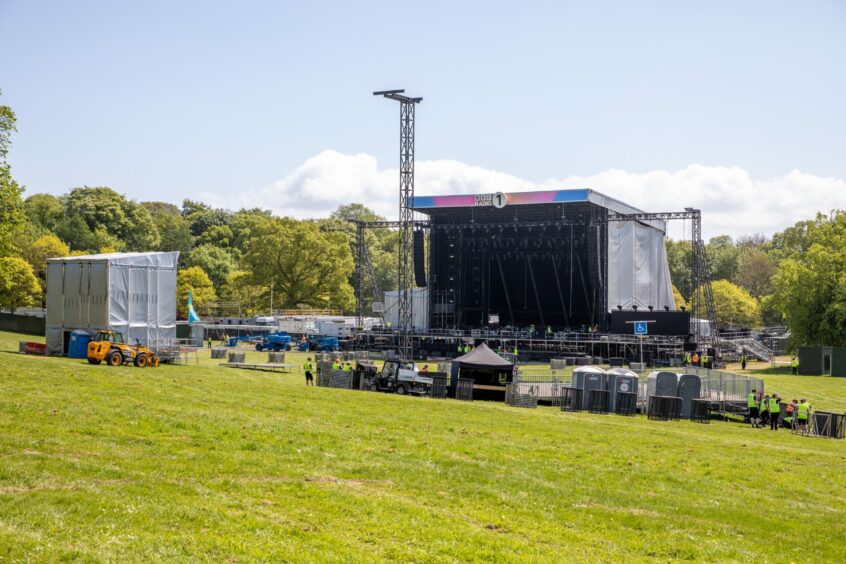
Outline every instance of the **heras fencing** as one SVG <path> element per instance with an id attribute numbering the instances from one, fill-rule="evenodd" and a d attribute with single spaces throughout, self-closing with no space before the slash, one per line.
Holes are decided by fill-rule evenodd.
<path id="1" fill-rule="evenodd" d="M 704 368 L 693 366 L 685 366 L 685 373 L 699 376 L 701 380 L 700 398 L 716 401 L 745 401 L 753 389 L 762 394 L 764 390 L 764 383 L 762 379 Z"/>

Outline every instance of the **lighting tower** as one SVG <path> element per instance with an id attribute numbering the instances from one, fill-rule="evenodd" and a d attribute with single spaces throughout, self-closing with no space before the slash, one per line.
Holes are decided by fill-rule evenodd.
<path id="1" fill-rule="evenodd" d="M 400 235 L 398 265 L 398 308 L 399 354 L 401 359 L 409 360 L 413 358 L 412 322 L 413 318 L 413 300 L 412 287 L 413 275 L 411 261 L 413 250 L 413 210 L 411 206 L 414 195 L 414 157 L 415 135 L 415 105 L 422 101 L 422 97 L 409 97 L 404 95 L 404 89 L 373 92 L 373 96 L 382 96 L 400 103 L 400 163 L 399 194 L 399 231 Z"/>

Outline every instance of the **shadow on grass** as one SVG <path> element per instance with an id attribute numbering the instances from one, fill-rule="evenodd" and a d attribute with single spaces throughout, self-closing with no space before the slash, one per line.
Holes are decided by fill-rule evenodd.
<path id="1" fill-rule="evenodd" d="M 792 372 L 792 368 L 789 366 L 781 367 L 783 366 L 777 366 L 775 367 L 771 367 L 754 371 L 755 374 L 770 375 L 783 375 L 788 376 L 795 375 Z M 824 375 L 810 375 L 807 377 L 821 377 Z"/>

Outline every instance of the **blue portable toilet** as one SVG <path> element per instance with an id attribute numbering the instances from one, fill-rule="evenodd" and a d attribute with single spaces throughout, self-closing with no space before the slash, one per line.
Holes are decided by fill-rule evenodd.
<path id="1" fill-rule="evenodd" d="M 92 336 L 86 330 L 75 330 L 71 332 L 68 347 L 68 358 L 87 358 L 87 348 Z"/>

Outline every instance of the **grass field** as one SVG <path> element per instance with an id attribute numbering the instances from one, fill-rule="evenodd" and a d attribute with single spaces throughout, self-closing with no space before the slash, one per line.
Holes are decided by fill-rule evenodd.
<path id="1" fill-rule="evenodd" d="M 695 559 L 713 561 L 843 561 L 846 550 L 846 443 L 757 430 L 735 423 L 652 422 L 646 419 L 559 412 L 551 408 L 523 410 L 492 403 L 467 403 L 305 387 L 300 373 L 282 374 L 218 368 L 204 350 L 201 366 L 143 369 L 94 366 L 76 360 L 28 357 L 15 353 L 20 336 L 0 332 L 0 560 L 258 560 L 332 561 L 415 560 L 614 561 Z M 802 393 L 818 408 L 846 409 L 846 380 L 765 375 L 767 386 L 788 395 Z"/>

